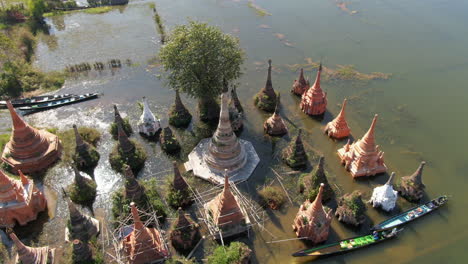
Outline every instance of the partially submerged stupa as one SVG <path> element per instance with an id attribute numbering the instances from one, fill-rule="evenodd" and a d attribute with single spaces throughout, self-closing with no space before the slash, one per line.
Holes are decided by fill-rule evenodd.
<path id="1" fill-rule="evenodd" d="M 165 152 L 170 154 L 174 154 L 180 151 L 181 148 L 180 145 L 169 126 L 166 126 L 162 131 L 160 135 L 160 141 L 161 147 Z"/>
<path id="2" fill-rule="evenodd" d="M 92 252 L 90 247 L 88 243 L 86 242 L 80 241 L 79 239 L 75 239 L 72 243 L 73 251 L 73 263 L 93 263 L 92 256 Z"/>
<path id="3" fill-rule="evenodd" d="M 122 241 L 123 250 L 127 258 L 128 263 L 133 264 L 139 264 L 152 263 L 161 260 L 166 259 L 170 254 L 165 244 L 161 233 L 155 228 L 149 228 L 145 226 L 141 220 L 137 209 L 134 203 L 131 203 L 131 211 L 134 223 L 132 231 L 127 235 L 126 235 Z"/>
<path id="4" fill-rule="evenodd" d="M 243 127 L 243 118 L 244 112 L 243 114 L 243 109 L 237 95 L 236 88 L 237 87 L 233 87 L 231 90 L 231 97 L 229 103 L 229 113 L 231 124 L 232 127 L 235 132 L 241 131 Z"/>
<path id="5" fill-rule="evenodd" d="M 99 221 L 96 219 L 79 211 L 75 204 L 68 198 L 67 201 L 69 211 L 70 223 L 69 238 L 73 240 L 74 239 L 78 239 L 82 241 L 87 241 L 98 234 L 100 231 Z"/>
<path id="6" fill-rule="evenodd" d="M 259 158 L 253 146 L 249 141 L 238 139 L 233 131 L 229 117 L 228 102 L 230 95 L 226 92 L 221 95 L 221 106 L 220 117 L 217 129 L 211 138 L 207 138 L 200 141 L 200 142 L 188 156 L 189 160 L 185 165 L 187 171 L 193 170 L 194 175 L 221 185 L 224 181 L 223 176 L 224 170 L 227 170 L 231 181 L 237 182 L 247 180 L 255 169 L 259 162 Z"/>
<path id="7" fill-rule="evenodd" d="M 0 170 L 0 227 L 13 227 L 17 224 L 24 226 L 29 222 L 37 219 L 38 213 L 45 210 L 47 205 L 47 202 L 42 192 L 37 189 L 32 180 L 28 179 L 20 170 L 19 172 L 21 180 L 16 180 L 7 176 L 4 172 Z"/>
<path id="8" fill-rule="evenodd" d="M 193 202 L 193 197 L 192 192 L 189 188 L 189 186 L 186 181 L 182 176 L 177 164 L 174 160 L 173 165 L 174 177 L 171 185 L 170 186 L 167 199 L 169 204 L 174 208 L 185 207 L 191 205 Z"/>
<path id="9" fill-rule="evenodd" d="M 271 72 L 272 68 L 271 64 L 271 60 L 268 60 L 268 74 L 266 83 L 264 89 L 263 87 L 255 97 L 255 101 L 254 102 L 257 107 L 267 112 L 273 112 L 275 109 L 277 98 L 277 96 L 273 88 L 271 78 Z"/>
<path id="10" fill-rule="evenodd" d="M 299 78 L 298 80 L 294 80 L 293 86 L 292 87 L 291 92 L 299 96 L 301 96 L 308 90 L 310 86 L 309 81 L 304 78 L 304 75 L 303 70 L 301 67 Z"/>
<path id="11" fill-rule="evenodd" d="M 114 121 L 112 125 L 111 126 L 111 133 L 113 137 L 113 139 L 117 140 L 118 134 L 118 127 L 116 127 L 120 124 L 124 130 L 126 135 L 129 136 L 133 133 L 133 130 L 128 120 L 128 118 L 124 119 L 122 117 L 116 105 L 113 105 L 114 111 Z"/>
<path id="12" fill-rule="evenodd" d="M 344 99 L 341 110 L 340 111 L 338 115 L 330 122 L 326 124 L 324 131 L 328 136 L 333 138 L 340 139 L 348 137 L 351 133 L 350 129 L 347 124 L 345 117 L 345 109 L 347 100 L 345 99 Z"/>
<path id="13" fill-rule="evenodd" d="M 179 251 L 183 252 L 187 252 L 193 249 L 200 239 L 200 234 L 198 230 L 198 225 L 193 223 L 190 218 L 185 215 L 183 210 L 180 207 L 178 210 L 178 217 L 170 234 L 170 239 L 173 246 Z"/>
<path id="14" fill-rule="evenodd" d="M 300 191 L 305 193 L 309 200 L 315 199 L 319 192 L 319 190 L 323 188 L 323 192 L 322 197 L 323 201 L 327 201 L 334 196 L 334 191 L 330 186 L 325 172 L 324 165 L 324 158 L 325 157 L 321 156 L 317 165 L 315 169 L 309 174 L 303 174 L 300 180 Z M 321 187 L 323 183 L 324 187 Z"/>
<path id="15" fill-rule="evenodd" d="M 301 206 L 296 216 L 292 226 L 294 231 L 296 232 L 297 237 L 304 238 L 313 242 L 314 244 L 326 241 L 329 235 L 329 231 L 332 218 L 332 210 L 327 211 L 323 208 L 322 201 L 322 197 L 324 189 L 324 184 L 322 183 L 320 187 L 318 195 L 312 203 L 307 199 Z"/>
<path id="16" fill-rule="evenodd" d="M 304 148 L 301 136 L 302 132 L 302 131 L 300 128 L 298 134 L 295 139 L 291 141 L 290 145 L 284 150 L 283 155 L 283 159 L 288 166 L 294 169 L 302 169 L 307 167 L 308 158 Z"/>
<path id="17" fill-rule="evenodd" d="M 125 181 L 124 190 L 125 198 L 132 201 L 137 201 L 141 199 L 143 197 L 144 193 L 144 188 L 136 179 L 130 166 L 129 166 L 125 164 L 124 167 L 124 171 Z"/>
<path id="18" fill-rule="evenodd" d="M 280 115 L 279 110 L 280 95 L 278 94 L 276 106 L 273 115 L 264 122 L 264 131 L 265 133 L 270 135 L 271 136 L 282 136 L 288 133 L 287 127 L 286 126 L 283 120 Z"/>
<path id="19" fill-rule="evenodd" d="M 224 187 L 222 192 L 218 194 L 215 198 L 204 205 L 205 210 L 210 222 L 215 230 L 219 230 L 224 238 L 241 233 L 249 229 L 250 221 L 245 210 L 241 205 L 238 197 L 232 193 L 229 180 L 230 181 L 226 170 L 224 180 Z M 219 231 L 214 234 L 219 240 Z"/>
<path id="20" fill-rule="evenodd" d="M 396 172 L 392 172 L 391 176 L 385 184 L 381 186 L 374 188 L 372 196 L 369 202 L 371 203 L 373 207 L 379 207 L 388 212 L 392 211 L 395 207 L 398 196 L 397 195 L 397 191 L 394 190 L 392 181 L 393 181 Z"/>
<path id="21" fill-rule="evenodd" d="M 181 100 L 178 89 L 175 90 L 176 93 L 175 96 L 175 102 L 171 107 L 169 111 L 169 124 L 170 124 L 175 127 L 186 127 L 190 124 L 192 117 L 190 113 L 184 105 Z"/>
<path id="22" fill-rule="evenodd" d="M 338 201 L 338 206 L 334 215 L 337 216 L 339 221 L 343 222 L 350 225 L 357 226 L 365 222 L 366 219 L 365 212 L 367 209 L 361 197 L 363 195 L 358 191 L 353 191 L 355 192 L 344 194 Z"/>
<path id="23" fill-rule="evenodd" d="M 402 176 L 401 181 L 398 187 L 398 190 L 402 197 L 406 199 L 411 202 L 417 202 L 423 197 L 424 193 L 425 186 L 422 181 L 422 175 L 423 169 L 426 163 L 425 161 L 422 161 L 416 171 L 412 175 L 403 177 Z"/>
<path id="24" fill-rule="evenodd" d="M 17 173 L 19 169 L 24 173 L 30 173 L 39 172 L 45 170 L 59 159 L 61 155 L 61 144 L 57 136 L 44 130 L 39 130 L 32 127 L 23 120 L 17 113 L 9 101 L 7 101 L 7 106 L 10 112 L 13 125 L 10 141 L 5 146 L 2 156 L 2 161 L 5 162 L 8 167 L 10 167 L 12 172 Z"/>
<path id="25" fill-rule="evenodd" d="M 24 264 L 43 264 L 54 263 L 55 249 L 52 249 L 47 246 L 43 247 L 29 247 L 23 244 L 13 232 L 10 232 L 9 235 L 13 241 L 17 251 L 18 257 L 20 262 Z"/>
<path id="26" fill-rule="evenodd" d="M 376 122 L 378 115 L 375 115 L 371 125 L 367 133 L 363 137 L 352 144 L 348 142 L 345 146 L 338 150 L 338 154 L 341 160 L 342 164 L 344 164 L 346 169 L 349 170 L 353 177 L 370 176 L 386 172 L 387 168 L 384 162 L 384 152 L 380 151 L 378 145 L 376 145 L 374 135 Z"/>
<path id="27" fill-rule="evenodd" d="M 312 87 L 311 87 L 303 94 L 301 99 L 300 106 L 301 110 L 305 113 L 312 116 L 321 116 L 325 113 L 327 104 L 327 100 L 326 95 L 321 88 L 320 84 L 322 65 L 320 64 L 315 82 Z"/>
<path id="28" fill-rule="evenodd" d="M 161 129 L 159 119 L 157 119 L 151 111 L 148 104 L 146 97 L 143 97 L 143 112 L 141 116 L 140 117 L 138 124 L 137 124 L 139 132 L 140 133 L 146 136 L 151 137 L 153 136 Z"/>
<path id="29" fill-rule="evenodd" d="M 79 170 L 85 170 L 94 169 L 97 165 L 100 159 L 100 155 L 95 148 L 88 143 L 83 140 L 80 134 L 76 125 L 74 123 L 73 128 L 74 132 L 76 145 L 75 149 L 75 153 L 73 157 L 75 164 Z"/>

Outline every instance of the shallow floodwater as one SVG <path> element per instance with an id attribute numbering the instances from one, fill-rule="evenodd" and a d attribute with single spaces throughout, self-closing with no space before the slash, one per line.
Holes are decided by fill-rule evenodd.
<path id="1" fill-rule="evenodd" d="M 412 174 L 422 160 L 427 161 L 424 176 L 427 198 L 449 193 L 451 199 L 448 205 L 434 213 L 405 227 L 405 231 L 397 239 L 366 249 L 344 255 L 314 261 L 321 263 L 464 263 L 468 256 L 464 247 L 468 242 L 466 214 L 467 198 L 465 176 L 468 166 L 464 151 L 468 146 L 464 137 L 467 133 L 466 112 L 468 72 L 468 32 L 467 2 L 462 0 L 442 1 L 363 0 L 350 2 L 345 10 L 339 9 L 336 0 L 254 1 L 272 15 L 261 17 L 243 0 L 162 0 L 155 2 L 168 32 L 175 25 L 185 23 L 190 19 L 201 20 L 221 27 L 223 31 L 238 36 L 248 58 L 243 65 L 245 74 L 239 80 L 238 93 L 246 112 L 245 128 L 240 137 L 252 141 L 261 159 L 259 166 L 248 182 L 240 184 L 239 188 L 247 195 L 255 198 L 257 189 L 276 178 L 269 167 L 280 171 L 290 194 L 295 198 L 297 175 L 286 175 L 287 170 L 278 159 L 278 152 L 291 138 L 286 137 L 272 144 L 271 139 L 264 136 L 261 123 L 269 116 L 253 107 L 252 97 L 265 84 L 267 59 L 271 58 L 274 66 L 273 87 L 282 93 L 282 115 L 287 117 L 291 135 L 295 135 L 298 127 L 305 129 L 306 150 L 325 156 L 328 175 L 338 194 L 360 189 L 368 200 L 373 188 L 385 182 L 388 174 L 355 181 L 340 165 L 335 151 L 346 142 L 335 142 L 324 136 L 320 129 L 338 113 L 343 98 L 348 98 L 347 116 L 354 138 L 360 138 L 368 128 L 375 113 L 379 114 L 375 139 L 384 152 L 389 172 L 395 171 L 398 177 Z M 60 93 L 82 93 L 98 91 L 105 94 L 99 99 L 34 115 L 27 118 L 39 126 L 57 126 L 62 129 L 70 128 L 73 123 L 95 127 L 104 132 L 99 148 L 101 160 L 95 172 L 99 196 L 93 207 L 103 217 L 108 217 L 109 194 L 121 184 L 121 177 L 110 169 L 107 157 L 114 144 L 107 132 L 109 124 L 113 120 L 112 104 L 119 105 L 121 112 L 129 116 L 134 129 L 140 112 L 135 102 L 146 95 L 154 112 L 167 124 L 167 109 L 173 101 L 174 93 L 165 87 L 157 68 L 149 65 L 161 46 L 149 1 L 132 1 L 128 6 L 100 15 L 78 13 L 50 18 L 52 37 L 38 44 L 36 65 L 45 70 L 60 70 L 71 64 L 119 59 L 123 61 L 130 59 L 131 63 L 113 71 L 93 72 L 68 81 Z M 306 63 L 308 56 L 330 68 L 350 64 L 363 73 L 377 72 L 392 73 L 391 79 L 365 82 L 341 81 L 323 81 L 322 87 L 328 94 L 328 110 L 323 121 L 317 121 L 301 113 L 298 107 L 299 99 L 288 92 L 298 73 L 290 71 L 286 64 Z M 276 240 L 295 238 L 291 225 L 301 201 L 296 198 L 294 205 L 288 204 L 281 211 L 269 212 L 265 226 L 273 235 L 255 228 L 248 243 L 255 252 L 254 262 L 263 263 L 309 262 L 314 259 L 293 259 L 290 254 L 306 246 L 300 241 L 267 243 Z M 162 153 L 158 145 L 135 137 L 147 147 L 149 159 L 140 177 L 156 177 L 162 181 L 170 171 L 170 159 Z M 369 227 L 390 216 L 368 207 L 369 220 L 359 229 L 352 229 L 333 219 L 329 242 L 367 232 Z M 68 213 L 64 202 L 59 200 L 56 217 L 44 224 L 44 235 L 50 244 L 59 244 L 62 239 L 63 219 Z M 48 175 L 44 183 L 58 192 L 73 179 L 70 169 L 57 166 Z M 400 198 L 397 205 L 402 211 L 413 205 Z M 195 114 L 195 102 L 188 98 L 182 98 L 191 111 Z M 305 72 L 312 81 L 316 72 Z"/>

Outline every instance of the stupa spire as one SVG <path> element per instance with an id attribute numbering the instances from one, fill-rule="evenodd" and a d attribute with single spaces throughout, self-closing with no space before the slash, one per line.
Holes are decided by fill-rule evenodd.
<path id="1" fill-rule="evenodd" d="M 312 215 L 317 219 L 324 219 L 322 218 L 326 216 L 326 214 L 324 211 L 322 203 L 323 197 L 324 188 L 325 184 L 323 183 L 321 183 L 319 189 L 319 191 L 315 199 L 311 205 L 308 209 L 311 215 Z M 319 165 L 320 167 L 320 162 Z M 323 164 L 322 167 L 323 169 Z"/>
<path id="2" fill-rule="evenodd" d="M 118 129 L 118 139 L 120 147 L 124 153 L 130 153 L 132 150 L 133 152 L 134 147 L 133 143 L 130 141 L 127 135 L 123 129 L 121 121 L 117 123 Z"/>
<path id="3" fill-rule="evenodd" d="M 338 115 L 331 122 L 327 123 L 327 124 L 324 130 L 326 134 L 331 137 L 339 139 L 344 138 L 349 136 L 351 132 L 347 124 L 345 117 L 345 109 L 347 101 L 347 99 L 344 99 L 343 102 L 342 107 Z"/>
<path id="4" fill-rule="evenodd" d="M 10 230 L 8 231 L 9 235 L 13 242 L 17 250 L 18 256 L 21 263 L 30 264 L 45 264 L 54 262 L 54 249 L 50 249 L 47 247 L 29 247 L 23 244 L 14 233 Z"/>
<path id="5" fill-rule="evenodd" d="M 121 116 L 117 107 L 118 106 L 114 104 L 113 106 L 114 110 L 114 122 L 117 124 L 123 124 L 123 120 Z"/>
<path id="6" fill-rule="evenodd" d="M 268 72 L 267 79 L 265 87 L 265 89 L 270 90 L 268 89 L 273 89 L 271 77 L 272 64 L 271 66 L 271 64 L 272 62 L 270 58 L 268 61 Z"/>
<path id="7" fill-rule="evenodd" d="M 369 129 L 366 133 L 361 139 L 358 144 L 363 150 L 370 151 L 374 151 L 376 150 L 375 137 L 375 128 L 378 116 L 376 113 Z"/>
<path id="8" fill-rule="evenodd" d="M 21 181 L 24 186 L 29 184 L 29 180 L 27 178 L 22 172 L 21 170 L 18 170 L 18 172 L 20 176 Z"/>
<path id="9" fill-rule="evenodd" d="M 233 103 L 235 108 L 236 108 L 239 113 L 241 113 L 243 112 L 243 108 L 241 104 L 236 91 L 236 87 L 234 85 L 231 90 L 231 99 Z"/>
<path id="10" fill-rule="evenodd" d="M 179 190 L 184 190 L 188 188 L 188 186 L 184 178 L 183 178 L 177 165 L 177 162 L 174 161 L 173 164 L 174 177 L 173 182 L 174 189 Z"/>
<path id="11" fill-rule="evenodd" d="M 17 114 L 17 113 L 9 100 L 6 103 L 10 113 L 12 120 L 13 126 L 13 130 L 18 130 L 23 129 L 30 126 Z"/>
<path id="12" fill-rule="evenodd" d="M 273 112 L 276 104 L 277 97 L 272 85 L 271 74 L 272 68 L 271 63 L 271 59 L 267 61 L 269 65 L 268 67 L 268 71 L 267 80 L 264 88 L 262 88 L 255 98 L 255 105 L 261 109 L 268 112 Z"/>
<path id="13" fill-rule="evenodd" d="M 85 146 L 85 143 L 82 138 L 80 134 L 79 133 L 77 126 L 74 124 L 73 123 L 73 128 L 75 136 L 76 146 L 77 148 L 81 148 L 81 147 Z"/>
<path id="14" fill-rule="evenodd" d="M 426 163 L 425 161 L 422 161 L 419 166 L 417 170 L 410 176 L 412 179 L 417 185 L 424 186 L 423 182 L 422 181 L 422 177 L 423 169 Z"/>
<path id="15" fill-rule="evenodd" d="M 300 69 L 300 74 L 298 80 L 294 80 L 293 85 L 291 91 L 293 93 L 300 96 L 309 89 L 309 83 L 304 77 L 303 68 Z"/>
<path id="16" fill-rule="evenodd" d="M 389 178 L 385 184 L 386 185 L 393 185 L 393 181 L 395 176 L 395 172 L 392 172 Z"/>
<path id="17" fill-rule="evenodd" d="M 191 225 L 190 223 L 186 217 L 184 213 L 184 212 L 180 206 L 178 209 L 178 218 L 177 222 L 176 229 L 187 227 Z"/>
<path id="18" fill-rule="evenodd" d="M 133 201 L 130 205 L 131 207 L 131 211 L 134 224 L 134 229 L 138 231 L 143 231 L 145 227 L 144 226 L 143 222 L 142 222 L 137 209 L 134 202 Z"/>

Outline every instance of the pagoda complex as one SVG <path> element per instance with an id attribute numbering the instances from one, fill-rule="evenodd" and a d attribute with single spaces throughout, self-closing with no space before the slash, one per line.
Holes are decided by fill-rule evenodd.
<path id="1" fill-rule="evenodd" d="M 303 94 L 301 99 L 300 106 L 301 110 L 305 113 L 312 116 L 321 116 L 325 113 L 327 104 L 327 100 L 326 95 L 321 88 L 320 84 L 322 65 L 320 64 L 315 82 L 312 87 L 311 87 Z"/>
<path id="2" fill-rule="evenodd" d="M 264 126 L 264 132 L 272 136 L 282 136 L 288 133 L 287 127 L 286 126 L 284 122 L 279 113 L 279 109 L 280 95 L 278 94 L 277 102 L 276 105 L 275 110 L 272 116 L 265 121 Z"/>
<path id="3" fill-rule="evenodd" d="M 403 177 L 402 176 L 401 181 L 398 187 L 398 190 L 402 197 L 403 197 L 411 202 L 417 202 L 423 197 L 424 193 L 425 186 L 422 181 L 422 175 L 423 169 L 426 163 L 425 161 L 422 161 L 416 171 L 412 175 Z"/>
<path id="4" fill-rule="evenodd" d="M 334 119 L 326 125 L 324 130 L 326 134 L 330 137 L 334 138 L 339 139 L 345 138 L 349 136 L 351 132 L 350 129 L 347 124 L 345 117 L 345 109 L 347 100 L 345 99 L 344 99 L 341 110 L 335 119 Z"/>
<path id="5" fill-rule="evenodd" d="M 9 101 L 6 104 L 10 112 L 13 124 L 11 140 L 6 145 L 2 155 L 2 160 L 10 167 L 12 172 L 17 173 L 19 169 L 24 173 L 31 173 L 43 171 L 59 159 L 61 155 L 61 144 L 57 136 L 44 130 L 39 130 L 32 127 L 23 120 L 17 113 Z"/>
<path id="6" fill-rule="evenodd" d="M 332 210 L 326 212 L 322 204 L 322 197 L 324 190 L 324 184 L 322 183 L 319 190 L 318 194 L 315 199 L 312 203 L 307 199 L 300 207 L 293 224 L 293 229 L 296 233 L 297 237 L 304 238 L 311 241 L 315 244 L 326 241 L 329 235 L 329 231 L 332 218 Z"/>
<path id="7" fill-rule="evenodd" d="M 43 264 L 54 263 L 55 249 L 51 249 L 47 246 L 43 247 L 29 247 L 24 245 L 13 232 L 10 232 L 9 235 L 15 245 L 18 256 L 20 262 L 24 264 Z"/>
<path id="8" fill-rule="evenodd" d="M 238 234 L 248 230 L 250 221 L 244 208 L 240 206 L 239 198 L 232 193 L 230 186 L 228 174 L 226 170 L 224 180 L 224 187 L 222 192 L 218 194 L 215 198 L 204 205 L 209 221 L 213 226 L 209 228 L 211 233 L 213 229 L 218 232 L 213 233 L 219 240 L 219 232 L 221 232 L 223 238 Z"/>
<path id="9" fill-rule="evenodd" d="M 128 263 L 133 264 L 140 264 L 151 263 L 168 258 L 170 254 L 163 240 L 162 234 L 155 228 L 149 228 L 145 226 L 141 220 L 137 209 L 133 201 L 131 204 L 131 212 L 134 222 L 133 229 L 122 241 L 122 246 L 127 259 Z"/>
<path id="10" fill-rule="evenodd" d="M 237 182 L 247 180 L 255 169 L 259 162 L 259 158 L 253 146 L 249 141 L 238 139 L 233 131 L 229 117 L 228 103 L 229 97 L 228 92 L 224 92 L 221 96 L 221 106 L 219 122 L 217 129 L 211 138 L 207 138 L 200 141 L 200 142 L 188 156 L 189 160 L 185 165 L 187 171 L 193 170 L 194 174 L 199 177 L 217 184 L 222 184 L 224 180 L 223 177 L 224 170 L 227 170 L 231 181 Z"/>
<path id="11" fill-rule="evenodd" d="M 264 89 L 263 87 L 255 97 L 255 101 L 254 102 L 256 106 L 263 110 L 267 112 L 272 112 L 274 111 L 277 99 L 277 96 L 273 88 L 271 78 L 271 72 L 272 68 L 271 64 L 271 60 L 269 60 L 268 63 L 269 64 L 268 69 L 268 74 L 266 83 Z"/>
<path id="12" fill-rule="evenodd" d="M 368 131 L 363 137 L 352 144 L 348 143 L 342 148 L 338 150 L 338 154 L 346 169 L 349 170 L 353 177 L 370 176 L 386 172 L 387 168 L 384 162 L 384 153 L 379 150 L 379 146 L 375 142 L 375 136 L 374 138 L 375 127 L 378 115 L 375 115 L 371 125 Z"/>
<path id="13" fill-rule="evenodd" d="M 4 172 L 0 170 L 0 227 L 13 227 L 17 224 L 23 226 L 31 221 L 36 220 L 38 213 L 45 210 L 47 205 L 47 202 L 42 192 L 34 185 L 32 180 L 29 180 L 20 170 L 19 172 L 21 180 L 16 180 L 11 178 L 4 174 Z"/>
<path id="14" fill-rule="evenodd" d="M 294 80 L 293 86 L 292 87 L 291 92 L 299 96 L 301 96 L 308 90 L 310 86 L 309 81 L 304 78 L 304 75 L 303 70 L 301 67 L 299 78 L 298 80 Z"/>

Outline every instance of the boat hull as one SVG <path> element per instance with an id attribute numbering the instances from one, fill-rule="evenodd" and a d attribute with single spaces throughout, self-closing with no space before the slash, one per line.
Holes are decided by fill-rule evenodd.
<path id="1" fill-rule="evenodd" d="M 40 104 L 24 107 L 19 107 L 18 110 L 20 110 L 23 115 L 27 115 L 42 111 L 45 111 L 51 109 L 56 108 L 67 105 L 81 102 L 97 98 L 99 95 L 98 93 L 94 93 L 92 94 L 78 95 L 73 97 L 61 100 L 62 101 L 51 102 Z"/>

